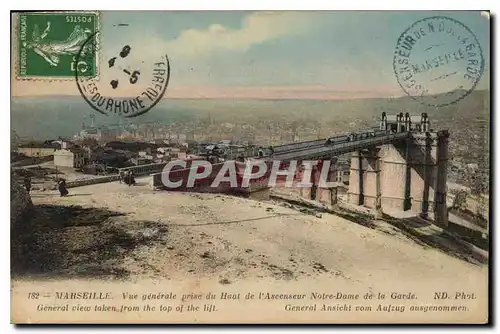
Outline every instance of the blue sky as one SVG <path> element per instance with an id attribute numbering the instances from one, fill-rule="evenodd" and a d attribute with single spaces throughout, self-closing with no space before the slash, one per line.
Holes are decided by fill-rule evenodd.
<path id="1" fill-rule="evenodd" d="M 463 23 L 473 31 L 482 46 L 486 62 L 489 54 L 489 21 L 478 12 L 410 12 L 406 11 L 384 12 L 290 12 L 298 15 L 277 19 L 271 16 L 264 21 L 270 21 L 270 29 L 275 25 L 283 28 L 284 32 L 277 36 L 263 37 L 241 49 L 201 48 L 196 55 L 183 56 L 182 50 L 167 50 L 172 60 L 173 78 L 185 84 L 230 85 L 341 85 L 347 82 L 353 87 L 393 86 L 395 82 L 392 67 L 393 52 L 399 35 L 414 22 L 425 17 L 440 15 L 453 18 Z M 224 12 L 104 12 L 102 18 L 103 43 L 122 44 L 141 36 L 168 43 L 177 40 L 188 28 L 207 32 L 212 25 L 219 25 L 228 31 L 237 31 L 245 29 L 245 19 L 257 13 L 228 11 Z M 118 23 L 128 23 L 130 27 L 112 27 Z M 178 48 L 190 47 L 178 42 Z"/>
<path id="2" fill-rule="evenodd" d="M 489 87 L 489 59 L 490 21 L 479 12 L 399 11 L 388 12 L 376 11 L 310 11 L 272 12 L 228 11 L 224 12 L 208 11 L 189 12 L 183 11 L 105 11 L 101 17 L 102 62 L 117 54 L 124 45 L 130 45 L 140 61 L 149 62 L 159 53 L 167 52 L 171 61 L 172 72 L 169 90 L 171 94 L 182 96 L 194 91 L 218 95 L 216 87 L 225 87 L 226 91 L 238 88 L 244 97 L 243 87 L 253 87 L 253 94 L 265 93 L 265 87 L 300 87 L 307 91 L 333 90 L 340 94 L 344 91 L 352 92 L 389 92 L 401 92 L 393 71 L 393 55 L 398 38 L 413 22 L 427 17 L 439 15 L 453 18 L 463 23 L 476 35 L 483 50 L 485 61 L 485 72 L 477 88 L 483 89 Z M 126 22 L 126 27 L 117 25 Z"/>

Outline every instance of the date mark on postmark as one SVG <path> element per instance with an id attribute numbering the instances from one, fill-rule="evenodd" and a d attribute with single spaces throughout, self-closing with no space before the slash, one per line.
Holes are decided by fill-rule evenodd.
<path id="1" fill-rule="evenodd" d="M 98 65 L 97 52 L 93 49 L 82 50 L 83 55 L 88 54 L 77 62 L 77 56 L 82 46 L 99 28 L 99 14 L 94 12 L 31 12 L 27 13 L 19 13 L 17 21 L 18 27 L 17 31 L 18 47 L 17 58 L 18 56 L 17 73 L 18 78 L 23 79 L 37 78 L 44 79 L 73 79 L 76 70 L 81 77 L 93 77 L 97 76 Z"/>

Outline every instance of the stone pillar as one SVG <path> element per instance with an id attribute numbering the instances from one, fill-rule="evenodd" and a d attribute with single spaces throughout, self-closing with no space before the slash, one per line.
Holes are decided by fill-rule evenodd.
<path id="1" fill-rule="evenodd" d="M 421 116 L 421 130 L 422 132 L 426 132 L 430 131 L 430 122 L 427 113 L 422 113 Z"/>
<path id="2" fill-rule="evenodd" d="M 379 207 L 378 203 L 380 202 L 380 177 L 379 154 L 379 148 L 371 148 L 362 152 L 363 156 L 362 164 L 363 176 L 363 187 L 364 185 L 363 194 L 363 204 L 367 207 L 376 209 L 375 208 Z"/>
<path id="3" fill-rule="evenodd" d="M 326 185 L 334 182 L 336 183 L 337 158 L 334 157 L 329 160 L 325 160 L 321 162 L 318 166 L 317 175 L 312 178 L 317 180 L 317 186 L 318 184 L 317 193 L 315 199 L 320 202 L 327 204 L 331 204 L 331 186 Z M 328 170 L 323 171 L 324 167 L 326 169 L 328 164 Z M 326 175 L 321 175 L 324 173 Z M 323 178 L 323 180 L 320 179 Z"/>
<path id="4" fill-rule="evenodd" d="M 413 202 L 410 210 L 422 216 L 427 219 L 429 212 L 434 211 L 434 202 L 437 177 L 437 137 L 435 133 L 423 132 L 425 133 L 414 133 L 409 148 L 408 163 L 410 167 L 411 177 L 411 184 L 410 189 Z"/>
<path id="5" fill-rule="evenodd" d="M 447 216 L 446 192 L 448 149 L 448 131 L 432 132 L 412 133 L 412 138 L 406 142 L 406 149 L 400 145 L 385 145 L 382 160 L 381 177 L 382 207 L 403 210 L 410 210 L 426 219 L 432 213 L 436 223 L 446 227 L 448 223 Z"/>
<path id="6" fill-rule="evenodd" d="M 362 153 L 359 151 L 354 151 L 351 157 L 351 163 L 349 184 L 348 197 L 348 202 L 355 205 L 364 205 L 364 198 L 363 191 L 364 193 L 363 176 L 363 172 Z"/>
<path id="7" fill-rule="evenodd" d="M 333 207 L 334 206 L 338 203 L 338 198 L 337 194 L 338 192 L 338 187 L 331 187 L 330 189 L 329 187 L 330 195 L 330 203 Z"/>
<path id="8" fill-rule="evenodd" d="M 411 121 L 411 117 L 409 113 L 407 112 L 405 115 L 405 132 L 410 131 L 412 123 Z"/>
<path id="9" fill-rule="evenodd" d="M 380 178 L 379 155 L 379 148 L 372 148 L 353 153 L 351 163 L 349 187 L 348 198 L 348 202 L 355 205 L 363 205 L 370 208 L 376 208 L 380 207 Z"/>
<path id="10" fill-rule="evenodd" d="M 313 166 L 311 174 L 311 181 L 312 185 L 310 189 L 310 199 L 312 200 L 316 200 L 318 187 L 319 179 L 321 171 L 322 166 L 320 162 L 317 166 Z"/>
<path id="11" fill-rule="evenodd" d="M 381 208 L 384 209 L 406 211 L 410 205 L 410 197 L 409 188 L 410 174 L 407 162 L 408 154 L 408 142 L 405 140 L 393 144 L 383 145 L 379 154 L 380 178 Z"/>
<path id="12" fill-rule="evenodd" d="M 378 213 L 382 213 L 381 206 L 381 193 L 382 195 L 381 188 L 381 181 L 380 164 L 381 166 L 380 159 L 380 152 L 381 148 L 379 147 L 376 152 L 377 156 L 377 161 L 376 159 L 377 164 L 376 171 L 376 194 L 375 209 Z"/>
<path id="13" fill-rule="evenodd" d="M 337 157 L 333 157 L 330 161 L 330 164 L 327 177 L 327 182 L 336 182 L 337 174 L 337 163 L 338 159 Z"/>
<path id="14" fill-rule="evenodd" d="M 430 132 L 414 134 L 410 149 L 411 181 L 411 192 L 413 200 L 413 205 L 411 209 L 425 218 L 429 217 L 429 213 L 433 213 L 435 223 L 446 227 L 448 223 L 448 218 L 446 198 L 446 193 L 448 149 L 448 137 L 449 135 L 447 131 L 441 131 L 439 132 Z"/>
<path id="15" fill-rule="evenodd" d="M 382 114 L 380 124 L 380 130 L 385 130 L 383 131 L 387 130 L 387 117 L 385 112 L 382 112 Z"/>
<path id="16" fill-rule="evenodd" d="M 437 179 L 436 186 L 435 213 L 434 220 L 436 224 L 446 227 L 448 226 L 448 214 L 446 198 L 447 198 L 447 177 L 448 155 L 448 149 L 449 135 L 448 131 L 440 131 L 438 135 L 437 160 L 438 158 L 437 167 Z"/>

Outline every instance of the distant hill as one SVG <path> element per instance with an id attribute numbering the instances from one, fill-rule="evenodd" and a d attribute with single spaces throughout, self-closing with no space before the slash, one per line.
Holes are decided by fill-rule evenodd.
<path id="1" fill-rule="evenodd" d="M 256 124 L 262 122 L 296 121 L 329 125 L 356 121 L 361 126 L 374 123 L 383 111 L 389 114 L 404 112 L 415 114 L 426 113 L 443 128 L 459 119 L 474 119 L 479 113 L 489 120 L 489 91 L 474 91 L 458 103 L 439 108 L 426 106 L 409 97 L 344 100 L 217 100 L 210 99 L 204 100 L 164 100 L 149 112 L 130 121 L 135 122 L 187 123 L 205 117 L 209 114 L 218 122 L 224 122 Z M 81 97 L 24 97 L 11 99 L 11 127 L 21 137 L 34 137 L 38 139 L 48 139 L 57 136 L 70 136 L 80 131 L 83 123 L 90 125 L 90 114 L 95 114 L 95 125 L 109 125 L 118 123 L 118 117 L 103 116 L 91 109 Z"/>

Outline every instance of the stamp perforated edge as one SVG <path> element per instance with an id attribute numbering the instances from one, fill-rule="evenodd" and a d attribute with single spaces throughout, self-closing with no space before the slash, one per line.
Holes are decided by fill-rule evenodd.
<path id="1" fill-rule="evenodd" d="M 14 76 L 17 81 L 31 81 L 54 82 L 74 82 L 75 78 L 74 75 L 62 77 L 52 76 L 19 76 L 19 51 L 18 46 L 19 42 L 18 38 L 19 30 L 19 15 L 25 12 L 13 12 L 11 18 L 13 25 L 13 29 L 11 32 L 12 36 L 11 40 L 14 59 L 11 66 L 14 66 Z M 93 14 L 97 16 L 96 25 L 96 31 L 100 32 L 101 26 L 101 13 L 98 11 L 39 11 L 35 12 L 28 12 L 26 13 L 39 14 Z M 94 77 L 91 79 L 99 80 L 101 57 L 100 47 L 101 43 L 101 32 L 99 34 L 95 51 L 95 57 L 96 61 L 95 68 L 96 72 Z"/>

